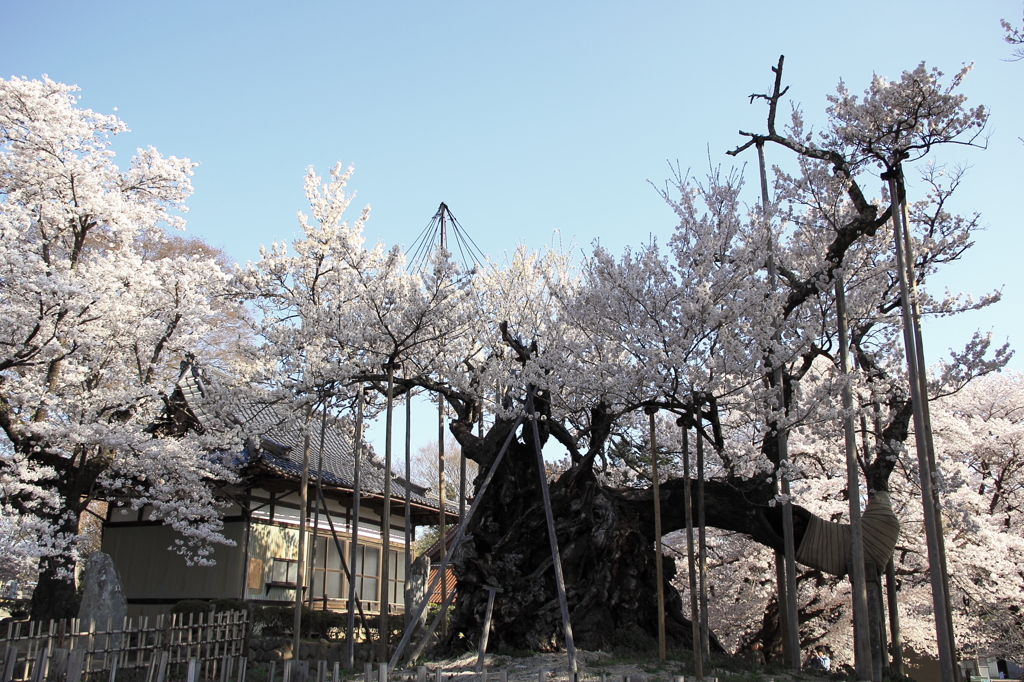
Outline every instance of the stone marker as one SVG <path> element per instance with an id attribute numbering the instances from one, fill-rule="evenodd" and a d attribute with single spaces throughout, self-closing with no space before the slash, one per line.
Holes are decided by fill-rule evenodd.
<path id="1" fill-rule="evenodd" d="M 126 610 L 126 601 L 119 576 L 112 559 L 108 554 L 96 552 L 88 559 L 82 576 L 83 594 L 78 614 L 83 630 L 88 631 L 91 622 L 97 630 L 105 629 L 109 622 L 112 629 L 118 632 L 110 641 L 109 647 L 115 650 L 120 648 L 122 636 L 119 632 L 123 627 Z"/>
<path id="2" fill-rule="evenodd" d="M 411 563 L 409 575 L 406 580 L 404 591 L 406 614 L 412 614 L 427 595 L 428 580 L 431 564 L 430 557 L 424 554 Z M 420 617 L 418 626 L 422 627 L 426 625 L 428 617 L 428 610 L 424 609 Z"/>

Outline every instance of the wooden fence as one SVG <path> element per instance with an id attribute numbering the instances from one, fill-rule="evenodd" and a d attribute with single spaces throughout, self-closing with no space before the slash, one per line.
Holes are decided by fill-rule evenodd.
<path id="1" fill-rule="evenodd" d="M 133 682 L 168 682 L 176 678 L 196 682 L 200 679 L 223 682 L 233 682 L 232 669 L 237 670 L 238 682 L 244 682 L 248 621 L 246 611 L 211 612 L 207 613 L 160 615 L 151 623 L 150 618 L 126 619 L 117 627 L 109 621 L 104 627 L 91 622 L 84 630 L 79 619 L 43 622 L 11 622 L 8 627 L 0 682 L 79 682 L 92 681 L 115 682 L 118 671 L 134 669 Z"/>

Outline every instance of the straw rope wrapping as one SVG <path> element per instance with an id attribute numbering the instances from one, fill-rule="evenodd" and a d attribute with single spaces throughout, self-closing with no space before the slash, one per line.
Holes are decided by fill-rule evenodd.
<path id="1" fill-rule="evenodd" d="M 802 564 L 838 576 L 845 575 L 852 556 L 850 524 L 830 522 L 813 515 L 809 521 L 808 527 L 797 551 L 796 560 Z M 888 491 L 878 491 L 871 497 L 862 516 L 863 540 L 866 561 L 872 562 L 881 570 L 887 564 L 893 553 L 899 534 L 900 524 L 893 511 Z"/>

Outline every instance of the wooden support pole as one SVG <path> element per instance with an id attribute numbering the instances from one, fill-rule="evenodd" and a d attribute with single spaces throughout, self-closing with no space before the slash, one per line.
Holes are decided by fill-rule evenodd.
<path id="1" fill-rule="evenodd" d="M 320 506 L 318 502 L 314 509 L 313 538 L 308 580 L 309 587 L 308 605 L 309 609 L 313 610 L 314 597 L 315 569 L 317 558 L 317 538 L 319 526 L 319 518 Z M 324 448 L 327 414 L 326 405 L 324 405 L 322 415 L 316 482 L 317 498 L 322 499 L 322 483 Z M 326 570 L 322 589 L 326 598 Z M 325 511 L 329 516 L 329 510 L 325 506 Z"/>
<path id="2" fill-rule="evenodd" d="M 890 634 L 892 661 L 892 666 L 898 674 L 904 675 L 904 667 L 900 623 L 898 607 L 898 600 L 895 571 L 893 559 L 891 557 L 886 566 L 886 580 L 887 606 Z"/>
<path id="3" fill-rule="evenodd" d="M 686 527 L 688 572 L 691 610 L 691 628 L 693 644 L 694 668 L 698 680 L 703 680 L 703 648 L 701 643 L 700 620 L 697 589 L 698 591 L 695 560 L 690 466 L 689 451 L 689 422 L 684 416 L 678 422 L 682 429 L 681 433 L 684 483 L 684 512 Z"/>
<path id="4" fill-rule="evenodd" d="M 350 566 L 354 569 L 357 564 L 358 554 L 358 537 L 361 490 L 361 455 L 363 436 L 363 416 L 364 388 L 361 383 L 356 395 L 355 442 L 353 448 L 353 495 L 350 552 Z M 346 643 L 345 664 L 348 669 L 354 668 L 354 632 L 356 605 L 361 596 L 356 594 L 355 580 L 350 579 L 348 587 L 348 609 L 346 631 Z"/>
<path id="5" fill-rule="evenodd" d="M 865 570 L 865 560 L 860 505 L 859 467 L 857 457 L 857 444 L 853 413 L 853 394 L 848 380 L 850 371 L 848 330 L 844 276 L 838 273 L 835 280 L 836 311 L 838 324 L 840 368 L 843 377 L 842 392 L 842 402 L 844 411 L 843 422 L 845 441 L 848 495 L 851 536 L 851 574 L 855 654 L 855 666 L 858 679 L 880 682 L 880 670 L 876 675 L 872 661 L 869 610 Z"/>
<path id="6" fill-rule="evenodd" d="M 527 411 L 531 420 L 534 446 L 536 453 L 539 478 L 551 548 L 556 588 L 558 595 L 562 619 L 570 672 L 574 673 L 578 672 L 571 625 L 567 603 L 564 580 L 554 523 L 553 515 L 540 440 L 538 423 L 539 415 L 536 411 L 534 400 L 534 391 L 531 390 L 527 398 Z M 537 394 L 542 394 L 538 389 Z"/>
<path id="7" fill-rule="evenodd" d="M 478 673 L 483 671 L 485 657 L 489 636 L 493 606 L 496 592 L 502 592 L 500 587 L 487 586 L 488 594 L 488 598 L 480 641 L 478 649 L 478 657 L 474 671 Z"/>
<path id="8" fill-rule="evenodd" d="M 410 660 L 415 661 L 420 655 L 438 626 L 443 620 L 444 611 L 450 606 L 456 596 L 456 592 L 450 592 L 447 596 L 445 601 L 440 604 L 441 608 L 435 616 L 423 637 L 413 650 L 410 656 Z M 408 641 L 403 638 L 402 642 L 393 657 L 392 662 L 392 666 L 398 659 L 403 647 Z M 408 631 L 411 635 L 412 628 Z"/>
<path id="9" fill-rule="evenodd" d="M 325 499 L 321 491 L 318 491 L 318 503 L 323 505 L 335 548 L 338 553 L 343 572 L 350 585 L 354 582 L 355 577 L 350 569 L 349 564 L 346 560 L 341 543 L 331 517 L 330 512 Z M 372 634 L 360 600 L 356 599 L 355 604 L 359 614 L 361 625 L 368 643 L 372 643 Z"/>
<path id="10" fill-rule="evenodd" d="M 393 405 L 395 362 L 393 358 L 387 365 L 388 379 L 386 398 L 386 414 L 385 457 L 383 495 L 383 510 L 381 520 L 381 532 L 382 552 L 381 561 L 379 633 L 380 647 L 380 660 L 385 662 L 389 659 L 390 631 L 389 621 L 391 597 L 391 564 L 390 560 L 392 463 Z"/>
<path id="11" fill-rule="evenodd" d="M 307 515 L 310 455 L 310 421 L 312 413 L 312 402 L 307 407 L 303 444 L 303 461 L 300 482 L 300 513 L 298 547 L 298 560 L 296 580 L 296 591 L 294 603 L 293 632 L 293 651 L 297 653 L 300 647 L 303 593 L 305 574 L 306 552 Z M 188 682 L 196 682 L 194 679 Z"/>
<path id="12" fill-rule="evenodd" d="M 928 434 L 924 413 L 924 403 L 928 396 L 923 392 L 919 374 L 919 360 L 916 343 L 908 277 L 912 264 L 908 265 L 909 254 L 904 254 L 902 212 L 899 208 L 900 196 L 895 173 L 888 173 L 888 179 L 891 199 L 893 203 L 892 218 L 903 322 L 903 332 L 913 410 L 915 438 L 918 456 L 930 574 L 941 677 L 942 682 L 956 682 L 957 676 L 952 634 L 946 597 L 947 587 L 940 544 L 941 527 L 938 520 L 937 497 L 933 489 L 933 473 L 929 456 Z"/>
<path id="13" fill-rule="evenodd" d="M 438 484 L 440 555 L 445 557 L 446 551 L 446 510 L 445 477 L 444 439 L 445 433 L 445 414 L 444 397 L 439 391 L 437 395 L 438 403 Z M 446 601 L 447 591 L 446 579 L 439 568 L 439 574 L 441 579 L 440 586 L 440 595 L 442 604 Z M 442 614 L 441 632 L 444 637 L 447 633 L 447 621 L 446 614 Z"/>
<path id="14" fill-rule="evenodd" d="M 439 569 L 435 574 L 433 579 L 429 581 L 424 595 L 410 620 L 411 625 L 405 631 L 401 640 L 397 646 L 390 662 L 390 668 L 395 668 L 419 623 L 419 620 L 429 601 L 430 596 L 438 585 L 439 580 L 452 555 L 458 550 L 465 535 L 465 531 L 484 497 L 487 490 L 495 474 L 499 467 L 510 444 L 516 435 L 516 431 L 524 419 L 524 415 L 519 415 L 516 419 L 497 455 L 491 465 L 470 508 L 466 517 L 460 525 L 452 544 L 447 553 L 443 555 Z M 438 615 L 442 614 L 447 607 L 443 602 Z M 414 652 L 410 659 L 414 661 L 419 654 Z M 421 647 L 426 642 L 425 638 L 421 643 Z"/>
<path id="15" fill-rule="evenodd" d="M 411 494 L 411 408 L 412 392 L 410 388 L 406 394 L 405 455 L 405 484 L 404 507 L 404 538 L 405 552 L 404 557 L 405 561 L 404 568 L 405 581 L 409 580 L 411 570 L 413 550 L 412 545 Z M 404 625 L 407 629 L 409 625 L 410 604 L 406 603 L 404 610 Z"/>
<path id="16" fill-rule="evenodd" d="M 664 661 L 667 656 L 666 643 L 664 597 L 664 579 L 663 572 L 661 506 L 659 482 L 658 457 L 656 439 L 656 407 L 646 407 L 645 411 L 649 418 L 650 445 L 653 489 L 654 520 L 655 532 L 655 562 L 657 589 L 657 606 L 659 658 Z"/>
<path id="17" fill-rule="evenodd" d="M 922 335 L 920 302 L 917 290 L 917 282 L 914 251 L 910 235 L 908 210 L 906 201 L 900 201 L 900 211 L 904 228 L 903 235 L 907 277 L 910 294 L 910 304 L 915 342 L 914 346 L 918 369 L 918 379 L 923 400 L 921 406 L 926 439 L 928 459 L 933 473 L 937 470 L 928 396 L 927 369 Z M 942 517 L 941 513 L 936 513 L 936 537 L 942 585 L 950 644 L 954 659 L 953 672 L 955 680 L 960 680 L 961 670 L 956 663 L 956 642 L 949 588 L 949 578 Z M 901 166 L 897 169 L 900 185 L 906 187 Z M 938 511 L 941 507 L 937 490 L 935 490 L 934 505 Z"/>
<path id="18" fill-rule="evenodd" d="M 699 597 L 702 660 L 710 662 L 710 648 L 709 625 L 707 568 L 707 556 L 704 484 L 705 473 L 704 466 L 704 448 L 702 430 L 702 421 L 698 409 L 695 416 L 695 428 L 698 481 L 697 486 L 698 555 Z"/>
<path id="19" fill-rule="evenodd" d="M 786 470 L 788 462 L 788 431 L 784 428 L 777 428 L 776 434 L 779 465 L 778 472 L 784 501 L 782 507 L 786 588 L 785 592 L 786 600 L 788 637 L 790 666 L 795 671 L 800 671 L 801 661 L 799 630 L 799 613 L 797 603 L 795 543 L 790 483 Z M 761 212 L 768 240 L 768 255 L 767 262 L 770 285 L 773 290 L 776 286 L 777 276 L 774 258 L 774 238 L 772 234 L 769 212 L 769 196 L 766 173 L 763 141 L 759 140 L 756 145 L 758 154 L 761 191 Z M 775 423 L 785 418 L 788 411 L 782 366 L 779 358 L 769 352 L 768 359 L 773 369 L 773 382 L 778 393 L 778 408 Z M 779 87 L 778 79 L 781 78 L 782 62 L 781 56 L 777 72 L 776 93 Z M 774 325 L 773 343 L 780 340 L 778 324 Z"/>

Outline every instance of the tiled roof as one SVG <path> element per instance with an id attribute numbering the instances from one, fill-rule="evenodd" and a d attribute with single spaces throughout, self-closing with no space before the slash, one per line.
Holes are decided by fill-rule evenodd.
<path id="1" fill-rule="evenodd" d="M 445 592 L 446 596 L 451 594 L 456 591 L 457 584 L 457 580 L 452 566 L 448 565 L 445 569 Z M 435 587 L 434 591 L 429 595 L 429 602 L 432 604 L 442 604 L 440 580 Z M 433 581 L 440 567 L 439 565 L 431 567 L 428 579 L 428 585 Z"/>
<path id="2" fill-rule="evenodd" d="M 259 464 L 287 478 L 297 480 L 301 475 L 306 421 L 301 415 L 297 417 L 290 403 L 276 401 L 268 394 L 250 391 L 232 391 L 223 387 L 221 379 L 215 371 L 201 370 L 193 364 L 186 364 L 177 384 L 183 397 L 202 429 L 216 431 L 240 426 L 251 444 L 243 454 L 243 461 L 253 464 Z M 328 416 L 323 441 L 323 484 L 349 489 L 354 488 L 353 425 L 351 419 Z M 360 474 L 360 490 L 364 493 L 383 495 L 384 464 L 363 441 Z M 310 419 L 310 479 L 315 482 L 320 460 L 321 411 L 314 411 Z M 421 505 L 438 508 L 438 499 L 426 497 L 427 487 L 411 483 L 409 487 L 411 499 Z M 403 477 L 392 475 L 391 497 L 404 499 L 406 483 Z M 446 503 L 449 512 L 457 513 L 457 507 Z"/>

